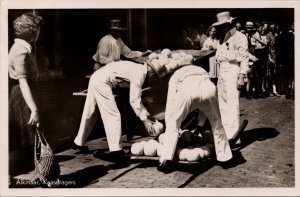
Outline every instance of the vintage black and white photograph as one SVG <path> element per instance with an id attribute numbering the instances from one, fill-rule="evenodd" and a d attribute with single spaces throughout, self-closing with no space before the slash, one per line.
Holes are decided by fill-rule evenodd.
<path id="1" fill-rule="evenodd" d="M 1 140 L 3 149 L 1 159 L 5 165 L 3 179 L 5 195 L 38 195 L 45 191 L 49 195 L 54 195 L 56 191 L 62 191 L 64 195 L 80 195 L 78 188 L 87 188 L 93 191 L 82 195 L 109 195 L 102 189 L 108 189 L 114 195 L 129 195 L 129 188 L 131 196 L 140 195 L 188 195 L 192 196 L 211 195 L 222 195 L 234 191 L 231 195 L 245 195 L 236 189 L 254 190 L 246 195 L 269 195 L 300 195 L 297 185 L 296 162 L 297 155 L 295 105 L 296 75 L 295 66 L 297 62 L 295 36 L 296 17 L 299 3 L 291 1 L 284 2 L 250 1 L 245 3 L 218 1 L 209 4 L 203 1 L 188 1 L 185 6 L 184 0 L 164 3 L 157 2 L 155 7 L 148 1 L 122 3 L 95 1 L 83 3 L 64 1 L 44 4 L 40 1 L 3 1 L 1 5 L 1 107 L 4 114 Z"/>

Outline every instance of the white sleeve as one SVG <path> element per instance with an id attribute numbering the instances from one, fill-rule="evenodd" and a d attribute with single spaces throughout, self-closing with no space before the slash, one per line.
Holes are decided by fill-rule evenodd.
<path id="1" fill-rule="evenodd" d="M 142 96 L 142 86 L 146 77 L 146 74 L 142 74 L 141 72 L 137 72 L 137 73 L 134 78 L 130 80 L 130 94 L 129 96 L 130 104 L 135 113 L 142 121 L 146 119 L 149 114 L 149 113 L 142 103 L 141 94 Z"/>

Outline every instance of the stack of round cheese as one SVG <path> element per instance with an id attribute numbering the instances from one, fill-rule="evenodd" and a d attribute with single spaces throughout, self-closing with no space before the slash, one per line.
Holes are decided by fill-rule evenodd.
<path id="1" fill-rule="evenodd" d="M 157 155 L 158 154 L 160 154 L 161 150 L 161 144 L 158 143 L 158 141 L 152 139 L 152 140 L 147 141 L 143 141 L 134 143 L 131 147 L 131 152 L 132 154 L 137 156 L 141 156 L 145 155 L 146 156 L 153 157 Z"/>
<path id="2" fill-rule="evenodd" d="M 194 59 L 195 58 L 191 55 L 184 52 L 182 52 L 178 53 L 178 52 L 173 53 L 168 49 L 166 48 L 162 50 L 160 54 L 154 52 L 149 55 L 148 58 L 152 64 L 156 67 L 165 66 L 168 72 L 171 72 L 184 65 L 191 64 Z"/>
<path id="3" fill-rule="evenodd" d="M 208 159 L 210 155 L 213 150 L 213 145 L 211 144 L 206 144 L 198 147 L 196 147 L 178 148 L 176 151 L 176 155 L 179 160 L 182 161 L 197 162 L 199 161 Z"/>

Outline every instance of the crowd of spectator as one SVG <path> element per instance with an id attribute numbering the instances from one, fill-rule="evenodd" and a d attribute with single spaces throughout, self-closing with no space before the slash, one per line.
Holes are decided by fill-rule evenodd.
<path id="1" fill-rule="evenodd" d="M 285 95 L 286 99 L 294 99 L 294 24 L 263 21 L 257 22 L 248 21 L 244 22 L 235 21 L 235 26 L 237 30 L 246 35 L 248 39 L 249 61 L 249 71 L 247 75 L 247 83 L 245 87 L 241 92 L 241 96 L 250 99 L 254 99 Z M 182 38 L 178 46 L 182 49 L 204 49 L 216 49 L 216 43 L 217 41 L 214 36 L 216 30 L 210 26 L 207 28 L 202 24 L 200 25 L 186 28 L 182 30 Z M 218 65 L 211 65 L 211 61 L 210 59 L 209 73 L 214 82 L 217 77 Z"/>

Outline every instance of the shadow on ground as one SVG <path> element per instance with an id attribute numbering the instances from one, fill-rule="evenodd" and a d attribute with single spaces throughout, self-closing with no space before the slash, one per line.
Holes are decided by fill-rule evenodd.
<path id="1" fill-rule="evenodd" d="M 241 145 L 239 149 L 239 150 L 244 148 L 256 141 L 263 141 L 272 138 L 274 138 L 280 134 L 280 133 L 277 129 L 273 128 L 263 127 L 265 128 L 257 128 L 249 130 L 244 131 L 243 135 L 241 137 L 242 144 Z"/>
<path id="2" fill-rule="evenodd" d="M 93 183 L 98 182 L 98 179 L 103 176 L 107 174 L 107 169 L 105 166 L 101 165 L 97 165 L 95 166 L 91 166 L 75 172 L 65 175 L 60 176 L 59 179 L 64 183 L 69 183 L 69 185 L 61 185 L 61 187 L 76 188 L 80 187 L 84 187 Z"/>

